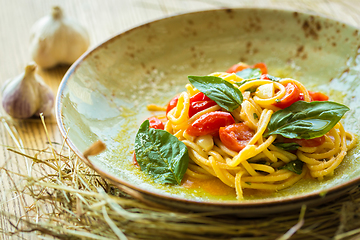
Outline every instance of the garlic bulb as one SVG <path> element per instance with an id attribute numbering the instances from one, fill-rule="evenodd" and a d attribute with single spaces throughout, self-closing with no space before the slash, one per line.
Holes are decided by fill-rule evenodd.
<path id="1" fill-rule="evenodd" d="M 71 64 L 81 56 L 89 47 L 89 39 L 87 31 L 80 25 L 76 22 L 64 16 L 62 10 L 57 6 L 52 9 L 51 14 L 40 19 L 34 24 L 31 30 L 30 41 L 30 55 L 39 67 L 46 68 L 50 68 L 60 64 Z"/>
<path id="2" fill-rule="evenodd" d="M 26 66 L 25 72 L 12 79 L 8 80 L 3 87 L 2 92 L 2 104 L 4 109 L 6 113 L 15 118 L 29 118 L 33 116 L 39 116 L 41 112 L 46 116 L 51 115 L 54 102 L 54 95 L 51 90 L 42 80 L 39 76 L 35 74 L 36 65 L 32 63 Z"/>

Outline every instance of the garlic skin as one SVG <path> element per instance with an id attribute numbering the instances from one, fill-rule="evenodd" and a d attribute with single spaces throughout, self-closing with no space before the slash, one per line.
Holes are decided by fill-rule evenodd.
<path id="1" fill-rule="evenodd" d="M 72 65 L 88 48 L 90 43 L 88 34 L 85 28 L 84 28 L 78 23 L 64 16 L 60 7 L 56 6 L 52 8 L 52 13 L 38 20 L 32 27 L 30 35 L 30 55 L 39 67 L 44 68 L 50 68 L 60 64 Z"/>
<path id="2" fill-rule="evenodd" d="M 46 116 L 52 115 L 52 110 L 54 103 L 54 95 L 49 86 L 43 83 L 42 79 L 37 75 L 35 74 L 36 64 L 30 64 L 25 67 L 25 72 L 12 79 L 6 82 L 2 90 L 2 104 L 5 111 L 9 115 L 14 118 L 18 118 L 22 119 L 29 118 L 33 116 L 39 116 L 41 112 Z"/>

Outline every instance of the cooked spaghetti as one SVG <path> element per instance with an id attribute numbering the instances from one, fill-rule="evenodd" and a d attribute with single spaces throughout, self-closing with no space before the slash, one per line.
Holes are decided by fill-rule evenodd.
<path id="1" fill-rule="evenodd" d="M 275 78 L 267 74 L 266 66 L 260 63 L 253 66 L 242 64 L 235 65 L 226 72 L 216 72 L 208 76 L 221 78 L 232 85 L 241 92 L 243 98 L 241 104 L 229 112 L 190 83 L 185 86 L 186 90 L 171 100 L 166 108 L 150 105 L 148 110 L 166 110 L 166 114 L 160 115 L 150 118 L 150 127 L 163 129 L 173 135 L 186 145 L 190 159 L 185 175 L 198 180 L 217 178 L 235 190 L 238 199 L 243 199 L 243 189 L 251 189 L 277 191 L 291 186 L 301 179 L 307 176 L 321 180 L 325 177 L 331 176 L 342 161 L 348 150 L 354 147 L 356 143 L 356 138 L 354 134 L 346 131 L 339 121 L 328 131 L 320 136 L 305 138 L 307 139 L 285 137 L 280 134 L 268 134 L 270 121 L 275 113 L 283 109 L 287 109 L 296 102 L 301 101 L 307 102 L 320 101 L 327 101 L 328 97 L 320 92 L 309 92 L 301 82 L 288 78 Z M 259 70 L 260 75 L 245 79 L 241 73 L 244 69 Z"/>

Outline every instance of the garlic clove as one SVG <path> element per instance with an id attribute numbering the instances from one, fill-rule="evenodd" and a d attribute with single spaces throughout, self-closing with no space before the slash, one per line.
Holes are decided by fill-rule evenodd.
<path id="1" fill-rule="evenodd" d="M 255 95 L 259 97 L 260 98 L 266 99 L 268 98 L 272 98 L 274 95 L 275 88 L 273 83 L 267 83 L 269 84 L 265 84 L 258 87 L 255 93 Z"/>
<path id="2" fill-rule="evenodd" d="M 197 137 L 195 143 L 196 141 L 196 144 L 200 146 L 203 150 L 208 151 L 209 151 L 213 148 L 214 144 L 213 137 L 210 135 L 205 135 Z"/>
<path id="3" fill-rule="evenodd" d="M 5 111 L 7 113 L 14 118 L 29 118 L 40 113 L 40 112 L 44 112 L 44 115 L 50 115 L 54 102 L 54 96 L 50 88 L 45 84 L 44 84 L 39 76 L 35 74 L 36 64 L 30 64 L 25 67 L 25 72 L 8 81 L 6 85 L 4 85 L 2 92 L 2 104 Z"/>
<path id="4" fill-rule="evenodd" d="M 85 28 L 76 22 L 64 16 L 61 8 L 56 6 L 52 10 L 51 14 L 40 19 L 32 26 L 30 37 L 30 55 L 40 68 L 50 68 L 60 64 L 71 64 L 77 60 L 88 48 L 90 43 L 88 34 Z"/>

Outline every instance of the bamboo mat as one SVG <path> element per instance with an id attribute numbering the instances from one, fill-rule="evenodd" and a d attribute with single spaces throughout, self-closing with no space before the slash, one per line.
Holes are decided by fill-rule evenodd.
<path id="1" fill-rule="evenodd" d="M 91 39 L 92 47 L 114 35 L 130 28 L 149 21 L 176 14 L 208 9 L 242 7 L 267 7 L 297 10 L 329 16 L 347 23 L 360 27 L 360 0 L 351 1 L 331 0 L 303 0 L 299 1 L 291 0 L 194 0 L 30 0 L 0 0 L 0 84 L 22 72 L 26 64 L 31 60 L 28 53 L 29 29 L 35 21 L 49 12 L 52 6 L 58 5 L 62 7 L 66 15 L 77 20 L 87 28 Z M 22 157 L 7 150 L 7 146 L 16 146 L 6 127 L 5 120 L 10 128 L 15 127 L 23 143 L 24 151 L 31 155 L 35 153 L 32 149 L 41 149 L 46 147 L 47 138 L 40 120 L 34 119 L 23 121 L 9 119 L 2 112 L 2 124 L 0 124 L 0 166 L 5 166 L 15 172 L 26 173 L 26 160 Z M 24 215 L 24 209 L 15 193 L 8 191 L 13 182 L 2 170 L 0 176 L 1 181 L 0 192 L 2 198 L 1 209 L 19 216 Z M 47 84 L 56 92 L 62 77 L 66 71 L 67 67 L 59 67 L 51 70 L 39 70 L 38 72 L 44 79 Z M 11 230 L 11 226 L 5 217 L 0 217 L 0 225 L 1 239 L 39 239 L 35 234 L 24 234 L 17 237 L 10 237 L 2 232 Z M 62 142 L 62 138 L 56 124 L 54 115 L 46 119 L 47 128 L 52 142 Z"/>

